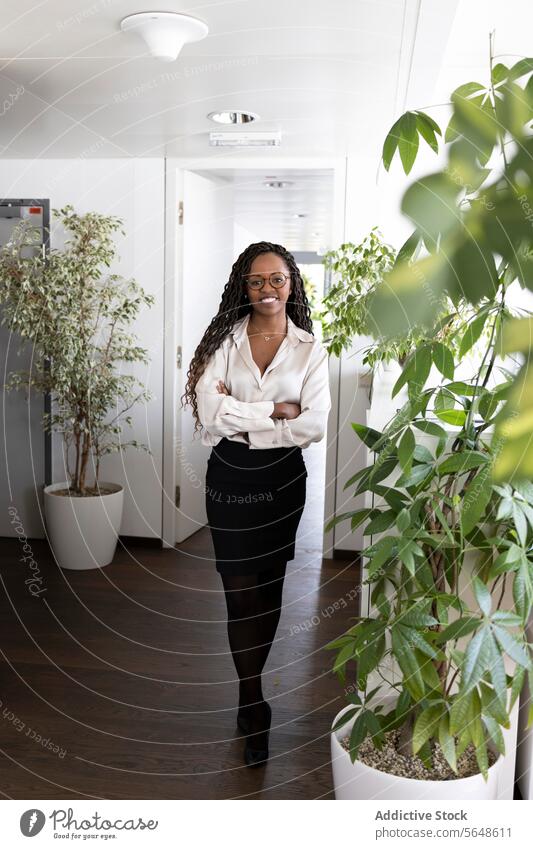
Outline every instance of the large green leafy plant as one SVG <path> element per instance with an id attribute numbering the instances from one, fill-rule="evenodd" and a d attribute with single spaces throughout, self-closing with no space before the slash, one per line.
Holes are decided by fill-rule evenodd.
<path id="1" fill-rule="evenodd" d="M 369 310 L 372 317 L 371 328 L 376 326 L 384 337 L 401 332 L 410 332 L 413 325 L 431 326 L 439 311 L 440 297 L 444 292 L 456 305 L 463 298 L 477 310 L 485 304 L 499 301 L 502 287 L 514 283 L 533 292 L 533 137 L 531 131 L 533 116 L 533 59 L 522 59 L 510 67 L 493 61 L 491 36 L 490 78 L 487 84 L 469 82 L 456 89 L 451 96 L 452 115 L 444 135 L 447 162 L 441 170 L 415 181 L 403 195 L 402 208 L 415 228 L 399 255 L 399 260 L 375 292 Z M 530 478 L 533 472 L 533 320 L 529 312 L 521 316 L 508 317 L 500 329 L 502 353 L 515 354 L 521 364 L 517 376 L 508 382 L 494 430 L 494 438 L 500 446 L 493 473 L 500 481 L 513 477 Z M 382 158 L 387 169 L 397 149 L 408 174 L 416 158 L 421 136 L 437 151 L 442 131 L 436 122 L 423 112 L 407 112 L 397 121 L 385 140 Z M 421 244 L 425 255 L 414 256 Z M 473 399 L 474 407 L 482 400 L 478 394 Z"/>
<path id="2" fill-rule="evenodd" d="M 527 677 L 533 693 L 532 652 L 524 631 L 533 607 L 533 485 L 526 477 L 531 468 L 530 427 L 533 393 L 530 357 L 532 318 L 528 312 L 518 315 L 507 307 L 508 289 L 515 282 L 532 289 L 531 221 L 526 222 L 522 205 L 531 195 L 531 138 L 527 131 L 533 118 L 532 77 L 523 89 L 515 81 L 533 70 L 533 60 L 523 60 L 512 67 L 492 66 L 490 85 L 466 84 L 452 94 L 452 117 L 446 133 L 450 156 L 445 170 L 417 181 L 405 194 L 402 206 L 417 227 L 393 266 L 373 292 L 367 332 L 379 330 L 385 338 L 421 333 L 392 392 L 393 397 L 404 394 L 403 404 L 381 432 L 354 423 L 355 432 L 372 451 L 375 461 L 345 482 L 356 494 L 369 493 L 369 506 L 335 516 L 326 527 L 349 519 L 353 530 L 362 523 L 370 544 L 364 551 L 373 614 L 356 618 L 354 626 L 327 647 L 337 652 L 334 669 L 344 683 L 352 661 L 357 663 L 347 711 L 337 726 L 354 719 L 349 741 L 352 760 L 368 733 L 379 748 L 386 731 L 401 727 L 401 751 L 418 754 L 429 766 L 432 744 L 438 741 L 452 770 L 468 744 L 473 744 L 480 772 L 487 777 L 489 743 L 504 752 L 502 728 L 509 727 L 511 710 Z M 382 152 L 387 168 L 397 148 L 407 172 L 415 159 L 419 133 L 436 148 L 440 127 L 422 113 L 409 113 L 393 126 Z M 461 302 L 472 308 L 445 341 L 439 335 L 443 295 L 459 310 Z M 388 713 L 378 694 L 383 684 L 398 697 Z M 392 659 L 400 674 L 390 681 L 387 671 Z M 487 165 L 497 147 L 502 157 L 490 170 Z M 518 351 L 518 362 L 509 364 L 501 358 Z M 368 690 L 369 675 L 382 682 Z M 467 367 L 464 359 L 477 348 Z"/>
<path id="3" fill-rule="evenodd" d="M 120 219 L 95 213 L 77 215 L 70 204 L 59 210 L 54 210 L 68 235 L 64 250 L 53 249 L 48 256 L 30 254 L 35 240 L 34 228 L 25 221 L 16 226 L 10 242 L 0 250 L 0 302 L 3 324 L 33 346 L 33 371 L 11 373 L 5 389 L 30 389 L 51 394 L 52 412 L 44 415 L 44 429 L 62 434 L 71 492 L 78 495 L 89 495 L 97 488 L 101 457 L 131 446 L 146 448 L 135 440 L 122 441 L 123 424 L 131 425 L 128 413 L 135 403 L 149 399 L 150 395 L 133 375 L 122 373 L 123 363 L 148 362 L 148 352 L 136 344 L 136 337 L 127 330 L 143 307 L 152 305 L 154 299 L 133 280 L 106 273 L 116 254 L 113 235 L 123 225 Z M 91 491 L 87 479 L 91 458 L 94 462 L 94 485 Z"/>
<path id="4" fill-rule="evenodd" d="M 479 415 L 471 415 L 475 383 L 454 379 L 455 362 L 450 350 L 443 352 L 441 343 L 428 343 L 411 356 L 394 390 L 406 386 L 408 397 L 382 433 L 359 424 L 353 426 L 376 460 L 350 478 L 344 487 L 354 486 L 354 494 L 370 493 L 372 506 L 340 514 L 331 520 L 327 527 L 349 519 L 353 530 L 362 524 L 370 543 L 362 553 L 368 559 L 366 583 L 370 584 L 374 615 L 359 617 L 353 627 L 327 647 L 337 650 L 334 669 L 345 684 L 347 663 L 357 661 L 352 709 L 341 718 L 339 726 L 358 714 L 349 738 L 352 759 L 368 732 L 379 747 L 385 731 L 402 727 L 402 752 L 418 753 L 427 764 L 430 760 L 431 742 L 437 739 L 452 769 L 456 769 L 457 757 L 472 742 L 481 773 L 487 774 L 489 740 L 504 753 L 501 727 L 509 727 L 509 713 L 521 690 L 526 673 L 533 691 L 531 649 L 523 633 L 533 606 L 533 485 L 527 482 L 499 485 L 491 481 L 496 452 L 490 438 L 484 438 L 495 393 L 486 391 Z M 386 714 L 375 691 L 367 694 L 367 679 L 373 672 L 398 694 L 396 706 Z M 388 679 L 389 654 L 396 662 L 402 676 L 396 683 Z M 432 362 L 438 364 L 443 379 L 426 383 Z M 475 595 L 468 601 L 463 590 L 471 581 Z M 505 674 L 504 655 L 514 666 L 513 674 Z M 497 323 L 500 316 L 493 312 L 486 321 Z M 369 695 L 376 707 L 369 707 Z"/>

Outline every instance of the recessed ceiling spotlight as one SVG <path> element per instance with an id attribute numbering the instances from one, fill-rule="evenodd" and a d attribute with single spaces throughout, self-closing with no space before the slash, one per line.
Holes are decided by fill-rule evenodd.
<path id="1" fill-rule="evenodd" d="M 295 218 L 303 218 L 307 217 L 305 213 L 296 213 L 292 216 Z"/>
<path id="2" fill-rule="evenodd" d="M 201 40 L 208 34 L 208 27 L 205 22 L 189 15 L 172 12 L 145 12 L 129 15 L 121 21 L 121 30 L 125 32 L 133 32 L 139 35 L 144 41 L 151 55 L 166 62 L 175 61 L 185 43 Z"/>
<path id="3" fill-rule="evenodd" d="M 281 189 L 293 185 L 293 181 L 274 180 L 268 180 L 264 181 L 262 185 L 268 188 Z"/>
<path id="4" fill-rule="evenodd" d="M 209 119 L 217 123 L 229 125 L 247 124 L 259 119 L 259 115 L 255 113 L 247 112 L 239 110 L 225 110 L 223 111 L 218 111 L 210 112 L 207 116 Z"/>

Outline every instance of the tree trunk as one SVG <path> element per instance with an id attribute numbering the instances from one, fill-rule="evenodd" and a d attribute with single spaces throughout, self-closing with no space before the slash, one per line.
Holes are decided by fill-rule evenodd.
<path id="1" fill-rule="evenodd" d="M 413 755 L 412 744 L 412 737 L 414 725 L 413 713 L 411 712 L 403 726 L 402 725 L 398 743 L 398 751 L 403 755 L 408 757 Z"/>
<path id="2" fill-rule="evenodd" d="M 86 486 L 85 482 L 88 462 L 90 454 L 90 434 L 85 434 L 84 436 L 82 453 L 81 458 L 81 465 L 79 479 L 79 489 L 81 495 L 85 494 Z"/>
<path id="3" fill-rule="evenodd" d="M 74 490 L 77 491 L 79 490 L 79 473 L 80 451 L 80 432 L 78 427 L 76 424 L 75 429 L 75 451 L 76 449 L 75 463 L 74 476 L 71 484 Z"/>

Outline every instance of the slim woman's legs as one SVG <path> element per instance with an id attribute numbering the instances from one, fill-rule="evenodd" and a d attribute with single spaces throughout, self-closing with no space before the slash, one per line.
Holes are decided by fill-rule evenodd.
<path id="1" fill-rule="evenodd" d="M 239 679 L 239 714 L 246 723 L 247 743 L 245 750 L 245 760 L 250 765 L 259 765 L 268 757 L 268 740 L 271 712 L 270 707 L 263 697 L 261 675 L 273 642 L 281 613 L 282 593 L 286 567 L 285 563 L 260 572 L 242 576 L 222 575 L 228 615 L 227 625 L 230 647 Z"/>
<path id="2" fill-rule="evenodd" d="M 227 623 L 228 638 L 235 666 L 239 679 L 239 704 L 242 708 L 263 702 L 261 674 L 264 663 L 264 649 L 262 645 L 261 618 L 263 611 L 260 587 L 257 574 L 249 575 L 221 575 L 224 588 L 228 616 Z"/>
<path id="3" fill-rule="evenodd" d="M 260 573 L 260 586 L 262 609 L 262 614 L 260 618 L 262 653 L 263 653 L 262 668 L 265 664 L 275 637 L 281 614 L 283 589 L 286 570 L 286 563 L 272 567 Z"/>
<path id="4" fill-rule="evenodd" d="M 286 569 L 286 563 L 249 575 L 222 575 L 228 616 L 227 627 L 230 646 L 239 681 L 239 705 L 244 706 L 263 701 L 261 674 L 273 643 L 281 614 L 283 588 Z"/>

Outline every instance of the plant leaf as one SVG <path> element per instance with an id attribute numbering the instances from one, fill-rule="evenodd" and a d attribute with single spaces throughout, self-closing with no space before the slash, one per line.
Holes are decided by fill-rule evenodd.
<path id="1" fill-rule="evenodd" d="M 441 475 L 459 471 L 466 471 L 480 466 L 486 463 L 490 460 L 490 454 L 476 451 L 463 451 L 454 453 L 449 456 L 438 465 L 438 471 Z"/>
<path id="2" fill-rule="evenodd" d="M 410 427 L 407 427 L 403 434 L 398 447 L 398 459 L 400 465 L 405 472 L 411 468 L 415 446 L 415 438 L 413 432 Z"/>
<path id="3" fill-rule="evenodd" d="M 398 143 L 398 148 L 404 172 L 408 175 L 411 170 L 417 155 L 419 144 L 419 136 L 417 130 L 417 117 L 411 112 L 406 112 L 400 120 L 400 137 Z"/>
<path id="4" fill-rule="evenodd" d="M 438 734 L 439 743 L 445 758 L 453 771 L 457 774 L 457 761 L 455 741 L 449 730 L 449 716 L 446 714 L 441 717 L 439 725 Z"/>
<path id="5" fill-rule="evenodd" d="M 352 763 L 355 761 L 360 746 L 367 734 L 367 712 L 363 710 L 355 720 L 350 734 L 349 743 L 349 750 Z"/>
<path id="6" fill-rule="evenodd" d="M 362 424 L 352 422 L 352 427 L 362 441 L 367 447 L 372 448 L 378 440 L 382 438 L 383 434 Z"/>
<path id="7" fill-rule="evenodd" d="M 462 530 L 464 535 L 468 534 L 474 527 L 478 521 L 484 514 L 492 493 L 491 467 L 488 464 L 481 468 L 471 481 L 464 494 L 461 506 L 461 522 Z"/>
<path id="8" fill-rule="evenodd" d="M 516 638 L 503 628 L 497 625 L 493 625 L 493 631 L 498 642 L 501 647 L 514 661 L 527 669 L 531 668 L 531 661 L 523 643 L 518 641 Z"/>
<path id="9" fill-rule="evenodd" d="M 485 616 L 489 616 L 490 615 L 492 599 L 488 587 L 475 575 L 472 580 L 476 599 L 481 609 Z"/>
<path id="10" fill-rule="evenodd" d="M 354 707 L 343 714 L 332 727 L 331 730 L 333 732 L 344 726 L 359 710 L 361 708 Z"/>
<path id="11" fill-rule="evenodd" d="M 432 353 L 433 361 L 437 369 L 449 380 L 453 380 L 455 367 L 452 353 L 449 348 L 440 342 L 434 341 L 432 347 Z"/>
<path id="12" fill-rule="evenodd" d="M 416 754 L 427 740 L 429 740 L 439 727 L 443 711 L 443 704 L 431 706 L 423 710 L 418 716 L 415 722 L 413 732 L 413 752 Z"/>
<path id="13" fill-rule="evenodd" d="M 463 691 L 469 691 L 480 681 L 484 673 L 489 667 L 491 654 L 487 636 L 488 628 L 483 626 L 474 636 L 468 645 L 465 654 L 461 684 Z"/>

